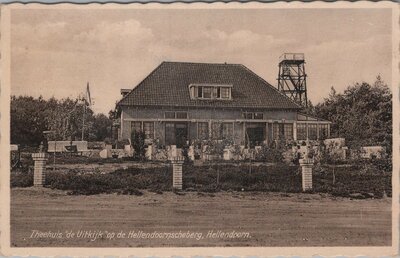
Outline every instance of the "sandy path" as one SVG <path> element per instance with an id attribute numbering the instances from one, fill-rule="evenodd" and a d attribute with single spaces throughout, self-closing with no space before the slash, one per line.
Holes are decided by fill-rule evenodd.
<path id="1" fill-rule="evenodd" d="M 340 198 L 336 199 L 315 194 L 296 194 L 264 193 L 236 193 L 226 192 L 213 195 L 191 192 L 181 196 L 168 192 L 160 195 L 148 192 L 141 196 L 108 195 L 82 196 L 67 196 L 65 192 L 46 189 L 18 188 L 12 190 L 11 219 L 11 240 L 13 246 L 69 246 L 92 247 L 99 246 L 106 247 L 119 246 L 127 247 L 160 246 L 320 246 L 377 245 L 391 245 L 391 199 L 379 200 L 353 200 Z M 130 231 L 150 233 L 155 232 L 188 232 L 202 234 L 202 239 L 160 239 L 126 238 Z M 94 241 L 88 238 L 65 238 L 65 231 L 77 232 L 81 230 L 89 230 L 103 233 L 103 237 Z M 214 234 L 220 230 L 224 232 L 248 232 L 251 237 L 223 238 L 207 235 L 212 229 Z M 32 230 L 59 232 L 64 234 L 62 238 L 37 237 L 31 239 Z M 115 236 L 112 240 L 105 237 L 106 232 L 115 232 Z M 126 237 L 117 239 L 117 234 L 122 230 Z"/>

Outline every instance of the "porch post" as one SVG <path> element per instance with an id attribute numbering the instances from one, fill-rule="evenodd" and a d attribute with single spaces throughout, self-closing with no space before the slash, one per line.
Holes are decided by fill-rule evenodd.
<path id="1" fill-rule="evenodd" d="M 245 149 L 247 147 L 246 144 L 247 143 L 246 140 L 247 142 L 246 131 L 246 122 L 243 122 L 243 136 Z"/>
<path id="2" fill-rule="evenodd" d="M 297 122 L 294 122 L 293 125 L 293 138 L 296 142 L 297 140 Z"/>
<path id="3" fill-rule="evenodd" d="M 209 139 L 213 138 L 212 137 L 212 129 L 211 120 L 208 121 L 209 133 Z"/>
<path id="4" fill-rule="evenodd" d="M 268 128 L 268 122 L 265 122 L 265 142 L 268 146 L 269 142 L 269 136 L 268 133 L 269 135 Z"/>
<path id="5" fill-rule="evenodd" d="M 328 127 L 327 138 L 330 138 L 330 125 L 328 122 Z"/>

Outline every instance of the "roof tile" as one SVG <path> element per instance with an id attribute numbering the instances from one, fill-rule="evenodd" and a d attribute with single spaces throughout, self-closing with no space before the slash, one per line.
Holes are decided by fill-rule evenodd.
<path id="1" fill-rule="evenodd" d="M 163 62 L 118 103 L 118 105 L 151 106 L 169 106 L 194 107 L 257 108 L 280 109 L 299 109 L 299 106 L 267 82 L 243 65 L 239 64 L 220 64 L 198 63 L 170 62 Z M 188 86 L 197 83 L 224 84 L 229 84 L 233 85 L 232 92 L 232 100 L 194 100 L 190 98 Z"/>

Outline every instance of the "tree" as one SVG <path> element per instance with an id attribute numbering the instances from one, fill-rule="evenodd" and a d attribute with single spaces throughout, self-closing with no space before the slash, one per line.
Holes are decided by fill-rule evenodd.
<path id="1" fill-rule="evenodd" d="M 312 100 L 308 100 L 307 105 L 307 107 L 305 107 L 302 109 L 302 113 L 303 112 L 307 114 L 312 116 L 316 116 L 316 112 L 315 107 L 311 101 Z"/>
<path id="2" fill-rule="evenodd" d="M 133 147 L 135 157 L 139 159 L 140 160 L 144 160 L 145 158 L 145 146 L 146 148 L 145 141 L 145 133 L 142 131 L 138 131 L 132 130 L 131 135 L 131 143 Z"/>
<path id="3" fill-rule="evenodd" d="M 338 94 L 332 86 L 328 99 L 327 97 L 323 102 L 315 107 L 316 116 L 333 122 L 331 129 L 331 135 L 334 137 L 344 137 L 350 146 L 358 147 L 364 145 L 383 145 L 387 147 L 388 151 L 391 151 L 392 141 L 392 95 L 389 88 L 379 75 L 374 84 L 371 85 L 365 82 L 360 83 L 356 83 L 352 86 L 349 86 L 342 94 Z"/>
<path id="4" fill-rule="evenodd" d="M 94 122 L 95 140 L 98 141 L 102 141 L 106 138 L 111 136 L 112 124 L 112 120 L 105 115 L 103 114 L 96 114 L 94 117 Z"/>
<path id="5" fill-rule="evenodd" d="M 52 98 L 45 100 L 41 97 L 35 98 L 28 96 L 11 96 L 11 142 L 13 143 L 31 146 L 38 146 L 44 139 L 43 131 L 48 130 L 54 131 L 49 136 L 49 140 L 80 140 L 82 136 L 83 118 L 85 115 L 84 140 L 92 141 L 96 140 L 101 141 L 111 134 L 111 128 L 112 120 L 103 114 L 94 115 L 93 111 L 80 100 L 68 98 L 59 100 Z"/>
<path id="6" fill-rule="evenodd" d="M 37 99 L 32 97 L 26 96 L 22 96 L 18 97 L 12 96 L 11 99 L 11 107 L 10 111 L 11 119 L 11 143 L 29 145 L 38 145 L 44 140 L 43 135 L 43 131 L 47 129 L 46 119 L 45 121 L 47 107 L 46 102 L 41 96 Z"/>

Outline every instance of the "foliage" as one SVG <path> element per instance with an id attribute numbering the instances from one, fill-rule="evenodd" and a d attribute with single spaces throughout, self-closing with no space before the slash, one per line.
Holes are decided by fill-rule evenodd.
<path id="1" fill-rule="evenodd" d="M 260 150 L 256 152 L 255 160 L 257 161 L 268 162 L 279 163 L 283 162 L 283 153 L 285 150 L 285 148 L 281 145 L 279 145 L 275 148 L 273 148 L 265 144 L 263 145 L 262 145 Z"/>
<path id="2" fill-rule="evenodd" d="M 208 192 L 225 191 L 255 191 L 278 192 L 301 192 L 301 175 L 299 167 L 282 164 L 270 166 L 255 166 L 250 164 L 232 165 L 215 164 L 211 166 L 200 166 L 184 165 L 184 176 L 183 181 L 184 189 Z M 143 189 L 160 192 L 172 190 L 172 171 L 170 167 L 144 168 L 131 167 L 126 169 L 119 169 L 111 173 L 103 174 L 99 171 L 94 173 L 81 173 L 77 170 L 59 171 L 47 171 L 46 183 L 48 187 L 67 191 L 71 194 L 81 194 L 85 195 L 105 193 L 116 193 L 140 195 Z M 383 197 L 385 193 L 391 197 L 391 173 L 381 170 L 371 162 L 366 166 L 361 165 L 319 166 L 313 171 L 313 192 L 322 193 L 328 193 L 336 196 L 351 197 L 351 194 L 361 194 L 369 198 L 373 197 L 378 198 Z M 11 187 L 22 187 L 33 186 L 33 173 L 21 172 L 11 172 Z"/>
<path id="3" fill-rule="evenodd" d="M 35 99 L 32 97 L 19 97 L 11 96 L 11 107 L 10 111 L 11 119 L 11 143 L 19 144 L 34 145 L 39 145 L 40 142 L 43 141 L 43 136 L 42 132 L 48 129 L 46 118 L 48 115 L 49 110 L 49 106 L 47 102 L 41 97 Z"/>
<path id="4" fill-rule="evenodd" d="M 143 193 L 138 189 L 149 189 L 155 186 L 161 191 L 172 186 L 167 177 L 172 176 L 170 171 L 167 171 L 167 168 L 162 168 L 156 169 L 152 168 L 146 169 L 131 168 L 129 169 L 120 169 L 108 174 L 93 173 L 81 174 L 74 170 L 70 170 L 66 172 L 49 172 L 46 179 L 46 184 L 53 189 L 67 190 L 70 194 L 89 195 L 104 193 L 117 193 L 135 195 L 140 195 Z"/>
<path id="5" fill-rule="evenodd" d="M 142 131 L 138 131 L 132 130 L 131 135 L 131 145 L 133 146 L 135 158 L 142 160 L 146 159 L 145 158 L 145 133 Z"/>
<path id="6" fill-rule="evenodd" d="M 189 166 L 185 167 L 184 187 L 189 188 L 194 188 L 198 191 L 208 192 L 225 191 L 231 190 L 236 191 L 248 191 L 301 192 L 301 180 L 300 176 L 297 172 L 297 167 L 283 165 L 275 166 L 251 166 L 242 164 L 238 166 L 230 165 L 216 165 L 211 166 L 193 167 Z"/>
<path id="7" fill-rule="evenodd" d="M 182 156 L 184 157 L 185 163 L 189 163 L 190 162 L 189 153 L 189 146 L 188 144 L 184 144 L 182 147 Z"/>
<path id="8" fill-rule="evenodd" d="M 221 158 L 224 152 L 224 149 L 229 146 L 232 146 L 233 144 L 233 140 L 229 139 L 224 139 L 220 140 L 214 139 L 209 139 L 211 140 L 204 141 L 203 144 L 207 146 L 205 153 L 211 155 L 215 155 L 219 157 L 217 158 Z"/>
<path id="9" fill-rule="evenodd" d="M 353 194 L 357 194 L 358 193 L 368 198 L 372 197 L 381 198 L 385 193 L 391 196 L 391 173 L 379 170 L 373 166 L 366 166 L 352 165 L 350 166 L 323 166 L 318 168 L 318 170 L 313 173 L 313 178 L 314 192 L 318 192 L 329 193 L 335 196 L 349 197 Z"/>
<path id="10" fill-rule="evenodd" d="M 11 172 L 10 183 L 11 187 L 29 187 L 33 185 L 33 171 L 26 169 L 18 169 L 20 170 L 13 171 Z"/>
<path id="11" fill-rule="evenodd" d="M 104 114 L 100 113 L 101 114 L 95 114 L 94 117 L 93 121 L 93 125 L 94 133 L 93 131 L 95 141 L 103 141 L 109 136 L 111 136 L 112 124 L 112 120 Z"/>
<path id="12" fill-rule="evenodd" d="M 333 142 L 331 142 L 327 145 L 322 141 L 320 141 L 318 154 L 316 155 L 316 159 L 319 163 L 324 164 L 338 164 L 343 162 L 343 160 L 335 147 Z"/>
<path id="13" fill-rule="evenodd" d="M 55 132 L 49 135 L 49 140 L 57 139 L 58 140 L 76 140 L 81 139 L 83 119 L 85 111 L 85 121 L 84 140 L 96 141 L 104 140 L 111 132 L 111 120 L 102 114 L 94 115 L 93 111 L 82 103 L 79 99 L 72 99 L 68 98 L 58 100 L 54 98 L 46 100 L 41 97 L 36 98 L 28 96 L 11 96 L 11 142 L 17 144 L 32 146 L 37 146 L 44 138 L 43 131 L 50 130 Z"/>
<path id="14" fill-rule="evenodd" d="M 383 82 L 379 75 L 373 85 L 366 83 L 357 83 L 349 87 L 341 94 L 337 93 L 333 87 L 328 98 L 325 99 L 323 103 L 319 104 L 315 107 L 315 114 L 319 117 L 333 122 L 331 129 L 331 135 L 334 137 L 344 137 L 349 147 L 355 147 L 373 145 L 384 145 L 390 152 L 392 148 L 392 94 L 387 84 Z"/>

